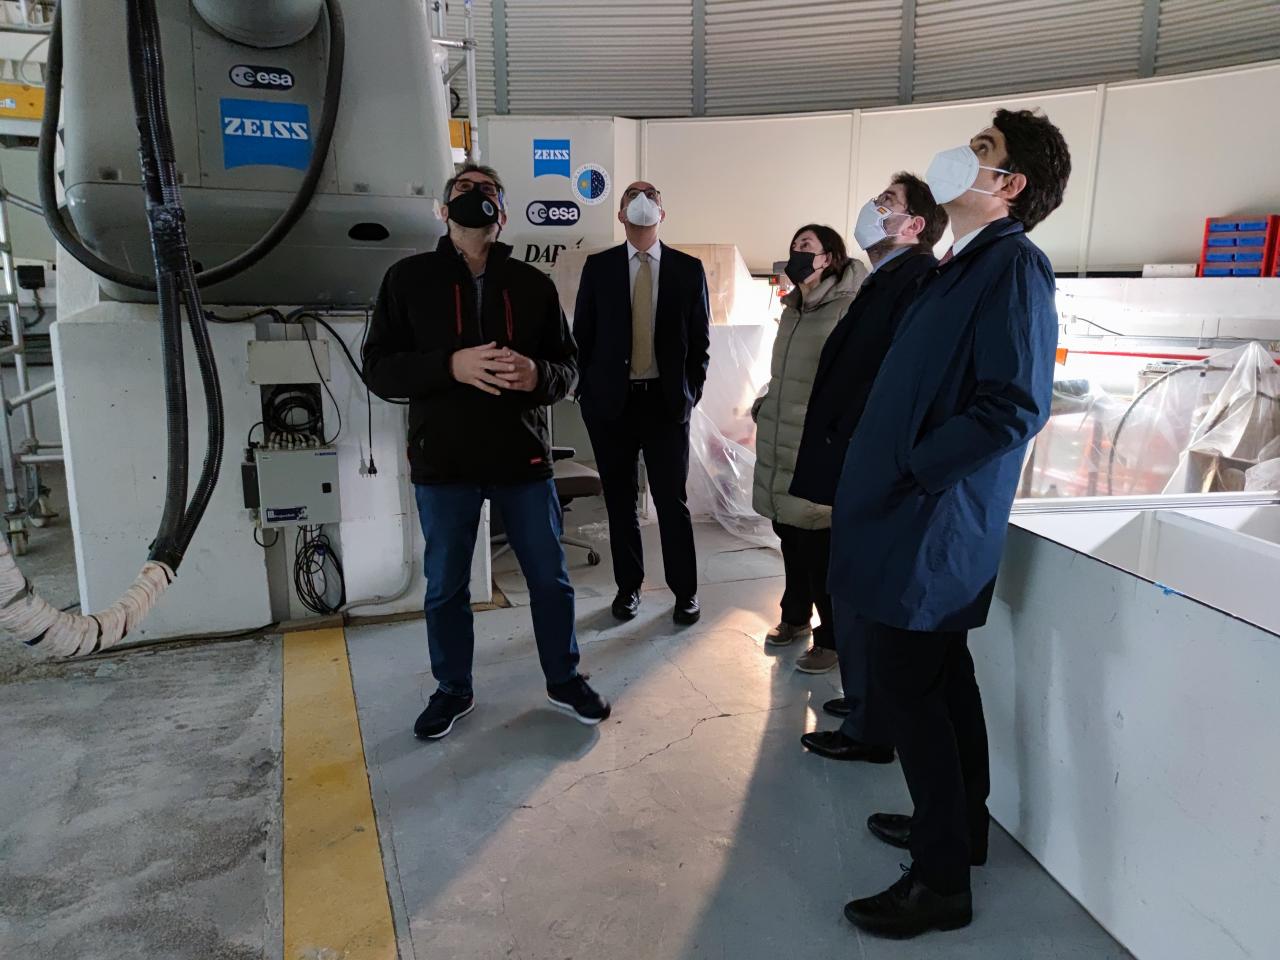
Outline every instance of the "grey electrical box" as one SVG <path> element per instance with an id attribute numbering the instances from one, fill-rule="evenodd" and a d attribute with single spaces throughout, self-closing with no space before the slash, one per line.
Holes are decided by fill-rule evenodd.
<path id="1" fill-rule="evenodd" d="M 340 520 L 337 450 L 330 446 L 295 450 L 258 450 L 255 455 L 259 502 L 258 509 L 260 526 L 267 528 L 335 523 Z"/>

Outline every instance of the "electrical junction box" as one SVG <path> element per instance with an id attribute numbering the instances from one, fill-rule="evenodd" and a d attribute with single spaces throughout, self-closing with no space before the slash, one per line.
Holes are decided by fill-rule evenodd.
<path id="1" fill-rule="evenodd" d="M 330 378 L 330 357 L 328 340 L 318 339 L 311 340 L 294 339 L 290 340 L 254 340 L 248 342 L 248 366 L 250 383 L 262 385 L 317 383 Z"/>
<path id="2" fill-rule="evenodd" d="M 338 523 L 340 518 L 337 450 L 331 446 L 291 450 L 258 449 L 255 454 L 257 481 L 259 526 L 267 528 Z"/>

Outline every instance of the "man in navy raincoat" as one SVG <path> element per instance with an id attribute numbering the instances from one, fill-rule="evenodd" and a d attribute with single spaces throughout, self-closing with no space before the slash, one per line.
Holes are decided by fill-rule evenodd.
<path id="1" fill-rule="evenodd" d="M 881 840 L 910 849 L 913 867 L 885 892 L 846 905 L 846 918 L 868 931 L 901 937 L 967 925 L 972 917 L 969 865 L 985 863 L 988 829 L 989 760 L 982 707 L 966 632 L 985 623 L 1027 445 L 1049 415 L 1057 333 L 1054 274 L 1050 261 L 1025 235 L 1060 204 L 1070 171 L 1069 150 L 1059 130 L 1040 114 L 999 110 L 992 125 L 964 145 L 938 154 L 925 177 L 935 197 L 947 209 L 956 241 L 931 273 L 901 323 L 849 446 L 835 500 L 829 585 L 832 595 L 870 623 L 870 673 L 890 715 L 890 727 L 915 809 L 912 817 L 874 814 L 867 824 Z"/>

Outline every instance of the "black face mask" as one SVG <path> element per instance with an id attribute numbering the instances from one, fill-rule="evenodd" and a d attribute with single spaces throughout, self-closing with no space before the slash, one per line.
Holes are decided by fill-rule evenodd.
<path id="1" fill-rule="evenodd" d="M 812 252 L 792 251 L 785 270 L 786 275 L 794 284 L 798 286 L 810 277 L 815 271 L 813 263 L 818 254 Z"/>
<path id="2" fill-rule="evenodd" d="M 462 227 L 483 228 L 498 222 L 500 212 L 497 200 L 486 195 L 476 188 L 456 197 L 448 202 L 448 218 Z"/>

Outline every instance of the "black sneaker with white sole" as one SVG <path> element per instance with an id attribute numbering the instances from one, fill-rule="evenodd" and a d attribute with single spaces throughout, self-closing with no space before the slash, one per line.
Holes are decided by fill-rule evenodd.
<path id="1" fill-rule="evenodd" d="M 609 717 L 611 712 L 611 705 L 590 687 L 585 676 L 577 675 L 563 684 L 547 685 L 548 701 L 555 707 L 571 714 L 584 725 L 596 725 Z"/>
<path id="2" fill-rule="evenodd" d="M 421 739 L 439 739 L 449 734 L 457 720 L 472 712 L 475 706 L 474 696 L 458 697 L 439 690 L 430 697 L 427 707 L 417 719 L 414 730 L 415 736 Z"/>

